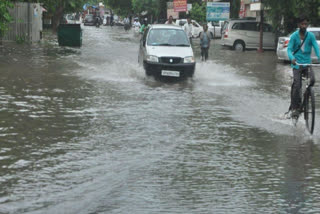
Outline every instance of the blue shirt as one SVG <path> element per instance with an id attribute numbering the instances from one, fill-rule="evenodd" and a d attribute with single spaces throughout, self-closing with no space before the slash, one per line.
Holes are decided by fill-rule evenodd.
<path id="1" fill-rule="evenodd" d="M 308 64 L 312 63 L 311 56 L 312 47 L 314 48 L 316 56 L 317 56 L 319 61 L 320 61 L 319 47 L 318 46 L 315 36 L 312 32 L 307 32 L 306 30 L 305 36 L 306 38 L 302 48 L 300 48 L 294 56 L 293 54 L 300 46 L 302 42 L 299 34 L 300 30 L 295 31 L 290 37 L 290 39 L 287 50 L 288 56 L 291 62 L 294 59 L 296 59 L 296 62 L 300 64 Z M 292 68 L 299 69 L 299 65 L 291 65 Z"/>
<path id="2" fill-rule="evenodd" d="M 209 46 L 209 41 L 207 35 L 208 34 L 204 32 L 203 35 L 203 39 L 201 43 L 201 47 L 206 48 Z"/>

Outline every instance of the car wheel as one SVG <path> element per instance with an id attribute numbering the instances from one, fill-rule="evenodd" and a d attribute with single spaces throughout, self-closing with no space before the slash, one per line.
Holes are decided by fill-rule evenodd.
<path id="1" fill-rule="evenodd" d="M 239 51 L 244 51 L 245 50 L 245 46 L 244 42 L 240 41 L 236 41 L 234 44 L 234 47 L 233 45 L 234 50 Z"/>

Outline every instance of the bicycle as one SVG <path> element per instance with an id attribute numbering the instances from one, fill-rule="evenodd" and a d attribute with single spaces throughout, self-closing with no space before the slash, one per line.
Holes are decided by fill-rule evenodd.
<path id="1" fill-rule="evenodd" d="M 313 85 L 310 85 L 309 73 L 313 66 L 314 67 L 320 67 L 320 64 L 298 64 L 297 62 L 297 65 L 302 66 L 304 66 L 308 68 L 306 73 L 302 74 L 302 80 L 304 80 L 305 84 L 305 89 L 303 92 L 303 87 L 301 87 L 302 92 L 303 96 L 303 99 L 299 109 L 299 116 L 292 119 L 295 126 L 301 114 L 303 113 L 307 128 L 311 135 L 312 134 L 313 134 L 315 122 L 315 98 L 313 89 Z M 286 114 L 286 115 L 291 111 L 291 107 L 290 105 L 289 110 Z"/>

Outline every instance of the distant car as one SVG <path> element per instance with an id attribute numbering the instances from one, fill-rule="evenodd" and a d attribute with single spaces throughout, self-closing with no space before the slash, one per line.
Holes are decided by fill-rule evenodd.
<path id="1" fill-rule="evenodd" d="M 215 37 L 221 38 L 222 34 L 223 24 L 224 26 L 224 21 L 220 21 L 218 22 L 208 22 L 208 30 L 210 33 L 212 37 L 213 38 L 217 38 Z"/>
<path id="2" fill-rule="evenodd" d="M 192 37 L 196 38 L 200 36 L 200 34 L 203 30 L 202 26 L 197 22 L 195 20 L 191 20 L 192 24 L 193 24 L 192 33 Z M 187 19 L 177 19 L 176 21 L 176 25 L 183 27 L 186 22 L 187 24 Z"/>
<path id="3" fill-rule="evenodd" d="M 260 22 L 255 20 L 243 19 L 231 19 L 224 22 L 223 33 L 221 40 L 222 40 L 222 45 L 230 47 L 235 50 L 242 51 L 246 49 L 258 49 L 260 44 Z M 272 26 L 264 22 L 263 29 L 263 49 L 267 49 L 274 50 L 276 49 L 275 38 L 275 34 L 273 33 Z"/>
<path id="4" fill-rule="evenodd" d="M 289 43 L 290 39 L 292 33 L 285 37 L 279 37 L 278 41 L 277 50 L 277 55 L 279 60 L 285 61 L 289 61 L 289 58 L 287 52 L 287 47 Z M 317 40 L 319 47 L 320 49 L 320 27 L 310 27 L 306 30 L 309 32 L 313 33 L 315 36 Z M 317 62 L 317 57 L 315 54 L 314 49 L 312 49 L 312 52 L 311 57 L 313 62 Z"/>
<path id="5" fill-rule="evenodd" d="M 79 20 L 77 20 L 73 14 L 64 14 L 60 21 L 61 24 L 79 24 L 82 22 Z"/>
<path id="6" fill-rule="evenodd" d="M 103 19 L 99 16 L 94 16 L 93 14 L 90 14 L 86 15 L 84 22 L 84 25 L 87 26 L 95 26 L 97 23 L 97 21 L 99 25 L 103 24 Z"/>
<path id="7" fill-rule="evenodd" d="M 96 21 L 95 20 L 93 14 L 89 14 L 85 16 L 84 23 L 85 26 L 94 26 Z"/>
<path id="8" fill-rule="evenodd" d="M 138 59 L 139 63 L 143 66 L 147 75 L 153 75 L 159 77 L 164 77 L 181 78 L 192 77 L 194 74 L 196 64 L 195 61 L 193 51 L 188 38 L 184 30 L 179 26 L 173 25 L 159 24 L 155 24 L 150 26 L 144 33 L 140 42 L 139 55 Z"/>

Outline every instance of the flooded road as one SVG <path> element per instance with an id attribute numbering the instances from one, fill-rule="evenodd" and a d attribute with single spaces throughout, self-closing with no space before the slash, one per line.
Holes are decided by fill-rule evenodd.
<path id="1" fill-rule="evenodd" d="M 291 79 L 291 70 L 288 64 L 277 63 L 275 52 L 268 51 L 258 55 L 256 51 L 239 53 L 222 48 L 216 39 L 210 50 L 208 63 L 200 62 L 199 41 L 195 41 L 194 49 L 197 56 L 197 68 L 193 79 L 175 83 L 160 82 L 147 77 L 137 61 L 139 39 L 132 33 L 125 33 L 123 28 L 97 27 L 83 27 L 83 46 L 79 48 L 58 47 L 55 37 L 35 45 L 8 45 L 0 51 L 0 213 L 70 213 L 74 214 L 105 213 L 155 214 L 162 213 L 241 213 L 320 213 L 320 121 L 318 110 L 320 106 L 319 83 L 315 85 L 317 113 L 314 137 L 308 134 L 301 120 L 295 128 L 289 120 L 283 120 L 283 114 L 288 110 Z M 320 81 L 320 74 L 316 71 L 316 78 Z"/>

